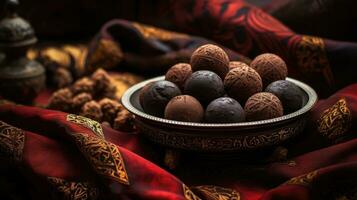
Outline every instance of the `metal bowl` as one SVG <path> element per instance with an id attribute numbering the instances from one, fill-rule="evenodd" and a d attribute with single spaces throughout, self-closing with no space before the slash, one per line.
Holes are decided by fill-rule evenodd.
<path id="1" fill-rule="evenodd" d="M 135 124 L 140 134 L 144 135 L 150 140 L 156 143 L 167 147 L 189 151 L 204 152 L 242 152 L 270 146 L 278 145 L 299 134 L 303 131 L 307 120 L 307 115 L 316 102 L 317 98 L 316 92 L 309 86 L 302 82 L 291 78 L 285 79 L 294 83 L 304 91 L 304 106 L 295 112 L 276 118 L 258 121 L 237 123 L 195 123 L 170 120 L 153 116 L 145 113 L 139 103 L 139 92 L 147 83 L 164 80 L 164 76 L 154 78 L 150 79 L 137 84 L 128 89 L 124 94 L 121 101 L 125 108 L 135 115 Z"/>

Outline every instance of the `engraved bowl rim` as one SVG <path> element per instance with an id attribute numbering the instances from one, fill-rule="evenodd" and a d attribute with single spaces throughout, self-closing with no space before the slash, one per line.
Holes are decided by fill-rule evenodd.
<path id="1" fill-rule="evenodd" d="M 302 89 L 308 96 L 308 100 L 306 104 L 300 109 L 292 113 L 279 117 L 265 120 L 253 121 L 249 122 L 229 123 L 207 123 L 187 122 L 171 120 L 158 117 L 148 114 L 139 110 L 132 104 L 130 100 L 133 94 L 144 87 L 148 83 L 157 81 L 164 80 L 165 76 L 159 76 L 154 78 L 149 79 L 136 84 L 126 90 L 121 99 L 121 102 L 127 110 L 135 115 L 148 120 L 171 125 L 190 127 L 213 128 L 231 128 L 248 127 L 264 125 L 269 125 L 286 121 L 295 118 L 304 114 L 311 110 L 316 103 L 318 98 L 316 93 L 313 88 L 306 84 L 302 82 L 292 78 L 287 77 L 286 80 L 292 82 Z"/>

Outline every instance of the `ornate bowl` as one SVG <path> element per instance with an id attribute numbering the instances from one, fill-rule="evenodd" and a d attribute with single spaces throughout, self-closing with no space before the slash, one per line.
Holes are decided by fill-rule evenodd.
<path id="1" fill-rule="evenodd" d="M 304 91 L 304 106 L 295 112 L 276 118 L 266 120 L 238 123 L 197 123 L 177 121 L 160 118 L 145 113 L 139 103 L 139 92 L 147 83 L 162 80 L 164 80 L 164 76 L 153 78 L 137 84 L 128 89 L 124 94 L 121 101 L 125 108 L 135 115 L 135 124 L 140 134 L 144 135 L 150 140 L 158 144 L 171 148 L 189 151 L 218 153 L 221 152 L 240 152 L 278 145 L 297 135 L 303 131 L 307 120 L 307 115 L 318 99 L 315 92 L 311 87 L 300 81 L 290 78 L 285 79 L 294 83 Z"/>

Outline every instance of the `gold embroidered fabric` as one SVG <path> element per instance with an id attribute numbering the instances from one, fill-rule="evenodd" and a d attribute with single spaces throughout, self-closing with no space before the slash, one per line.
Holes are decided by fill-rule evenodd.
<path id="1" fill-rule="evenodd" d="M 313 171 L 309 173 L 296 177 L 292 178 L 288 181 L 283 184 L 286 184 L 299 185 L 306 186 L 310 186 L 313 180 L 318 173 L 318 171 L 316 170 L 314 171 Z"/>
<path id="2" fill-rule="evenodd" d="M 345 99 L 340 99 L 332 106 L 324 111 L 318 121 L 318 131 L 325 137 L 333 141 L 335 141 L 343 136 L 346 131 L 348 131 L 351 125 L 352 119 L 351 113 L 347 105 L 347 103 Z"/>
<path id="3" fill-rule="evenodd" d="M 23 130 L 19 129 L 8 124 L 2 121 L 0 121 L 0 157 L 4 156 L 8 157 L 13 161 L 18 162 L 22 161 L 23 150 L 25 141 L 25 134 Z"/>
<path id="4" fill-rule="evenodd" d="M 48 182 L 49 180 L 50 184 L 54 186 L 58 192 L 63 194 L 64 199 L 69 200 L 94 200 L 98 199 L 99 194 L 98 189 L 91 184 L 87 182 L 70 182 L 63 179 L 52 177 L 48 177 Z"/>
<path id="5" fill-rule="evenodd" d="M 221 187 L 209 185 L 206 185 L 202 186 L 198 186 L 191 189 L 197 194 L 200 194 L 200 196 L 207 200 L 240 200 L 240 193 L 235 190 L 228 188 Z"/>
<path id="6" fill-rule="evenodd" d="M 174 38 L 187 38 L 188 36 L 188 35 L 180 33 L 174 32 L 169 31 L 154 27 L 137 23 L 133 23 L 132 25 L 146 38 L 151 39 L 168 40 L 170 40 Z"/>
<path id="7" fill-rule="evenodd" d="M 183 192 L 186 199 L 187 200 L 202 200 L 197 196 L 184 184 L 183 185 Z"/>
<path id="8" fill-rule="evenodd" d="M 81 116 L 73 114 L 68 114 L 67 117 L 67 121 L 75 123 L 81 125 L 85 126 L 87 128 L 91 129 L 92 132 L 96 135 L 101 138 L 104 138 L 104 136 L 102 128 L 100 123 L 91 119 Z"/>
<path id="9" fill-rule="evenodd" d="M 77 144 L 77 145 L 86 158 L 90 163 L 97 173 L 105 176 L 124 184 L 129 185 L 129 181 L 127 173 L 125 168 L 124 161 L 118 149 L 115 145 L 100 138 L 95 137 L 79 133 L 72 133 L 72 137 L 73 135 Z"/>
<path id="10" fill-rule="evenodd" d="M 301 40 L 297 47 L 296 52 L 297 61 L 302 70 L 306 72 L 322 72 L 325 79 L 329 87 L 334 87 L 335 83 L 333 75 L 328 59 L 326 55 L 325 46 L 323 39 L 318 37 L 304 35 Z"/>

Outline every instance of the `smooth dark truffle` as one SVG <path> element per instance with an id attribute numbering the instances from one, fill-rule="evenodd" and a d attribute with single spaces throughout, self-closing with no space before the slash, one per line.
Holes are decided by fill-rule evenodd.
<path id="1" fill-rule="evenodd" d="M 245 121 L 245 115 L 244 110 L 240 104 L 235 100 L 231 98 L 227 97 L 222 97 L 217 99 L 216 99 L 209 104 L 206 109 L 205 114 L 205 120 L 206 122 L 215 123 L 230 123 L 241 122 Z"/>
<path id="2" fill-rule="evenodd" d="M 167 105 L 165 111 L 165 118 L 168 119 L 179 121 L 192 122 L 201 122 L 203 119 L 204 114 L 204 110 L 202 106 L 199 101 L 195 98 L 191 96 L 187 95 L 181 95 L 173 98 Z"/>
<path id="3" fill-rule="evenodd" d="M 269 119 L 279 117 L 283 115 L 283 108 L 281 103 L 279 99 L 274 94 L 266 92 L 263 92 L 252 95 L 247 101 L 244 108 L 246 116 L 247 121 L 255 121 Z"/>
<path id="4" fill-rule="evenodd" d="M 165 80 L 175 83 L 182 91 L 184 89 L 184 85 L 187 79 L 191 76 L 192 72 L 191 65 L 187 63 L 178 63 L 171 67 L 167 72 L 165 76 Z"/>
<path id="5" fill-rule="evenodd" d="M 202 70 L 204 71 L 198 71 L 193 73 L 192 75 L 186 82 L 184 90 L 184 93 L 192 96 L 199 100 L 204 106 L 205 106 L 213 100 L 215 99 L 223 96 L 225 92 L 224 90 L 224 86 L 221 78 L 216 74 L 214 72 L 208 71 Z"/>
<path id="6" fill-rule="evenodd" d="M 229 60 L 228 56 L 224 50 L 219 47 L 215 45 L 209 44 L 200 47 L 193 52 L 190 62 L 192 69 L 193 72 L 203 70 L 207 70 L 215 72 L 217 74 L 223 79 L 228 72 L 229 70 Z"/>
<path id="7" fill-rule="evenodd" d="M 287 114 L 295 111 L 299 109 L 303 106 L 303 95 L 304 95 L 301 89 L 293 83 L 289 81 L 285 80 L 281 80 L 273 82 L 266 87 L 265 92 L 269 92 L 272 93 L 278 97 L 282 103 L 284 110 L 284 114 Z"/>
<path id="8" fill-rule="evenodd" d="M 164 117 L 164 111 L 167 104 L 172 98 L 176 96 L 181 95 L 181 92 L 179 88 L 173 83 L 168 81 L 162 80 L 163 81 L 159 81 L 155 82 L 150 86 L 146 89 L 142 90 L 140 95 L 141 99 L 141 105 L 144 111 L 149 114 L 160 117 Z"/>
<path id="9" fill-rule="evenodd" d="M 232 61 L 230 62 L 229 63 L 229 70 L 231 70 L 235 68 L 244 67 L 249 67 L 246 63 L 238 61 Z"/>
<path id="10" fill-rule="evenodd" d="M 283 59 L 282 59 L 278 56 L 274 54 L 269 53 L 265 53 L 258 56 L 251 62 L 250 67 L 254 68 L 259 74 L 261 76 L 263 83 L 263 87 L 265 87 L 271 83 L 278 80 L 284 80 L 287 76 L 288 71 L 287 68 L 286 64 Z"/>
<path id="11" fill-rule="evenodd" d="M 252 68 L 247 66 L 242 65 L 231 70 L 230 71 L 225 78 L 224 82 L 224 86 L 227 93 L 229 97 L 233 98 L 239 102 L 243 104 L 245 103 L 248 98 L 254 94 L 262 91 L 262 80 L 258 73 Z"/>

